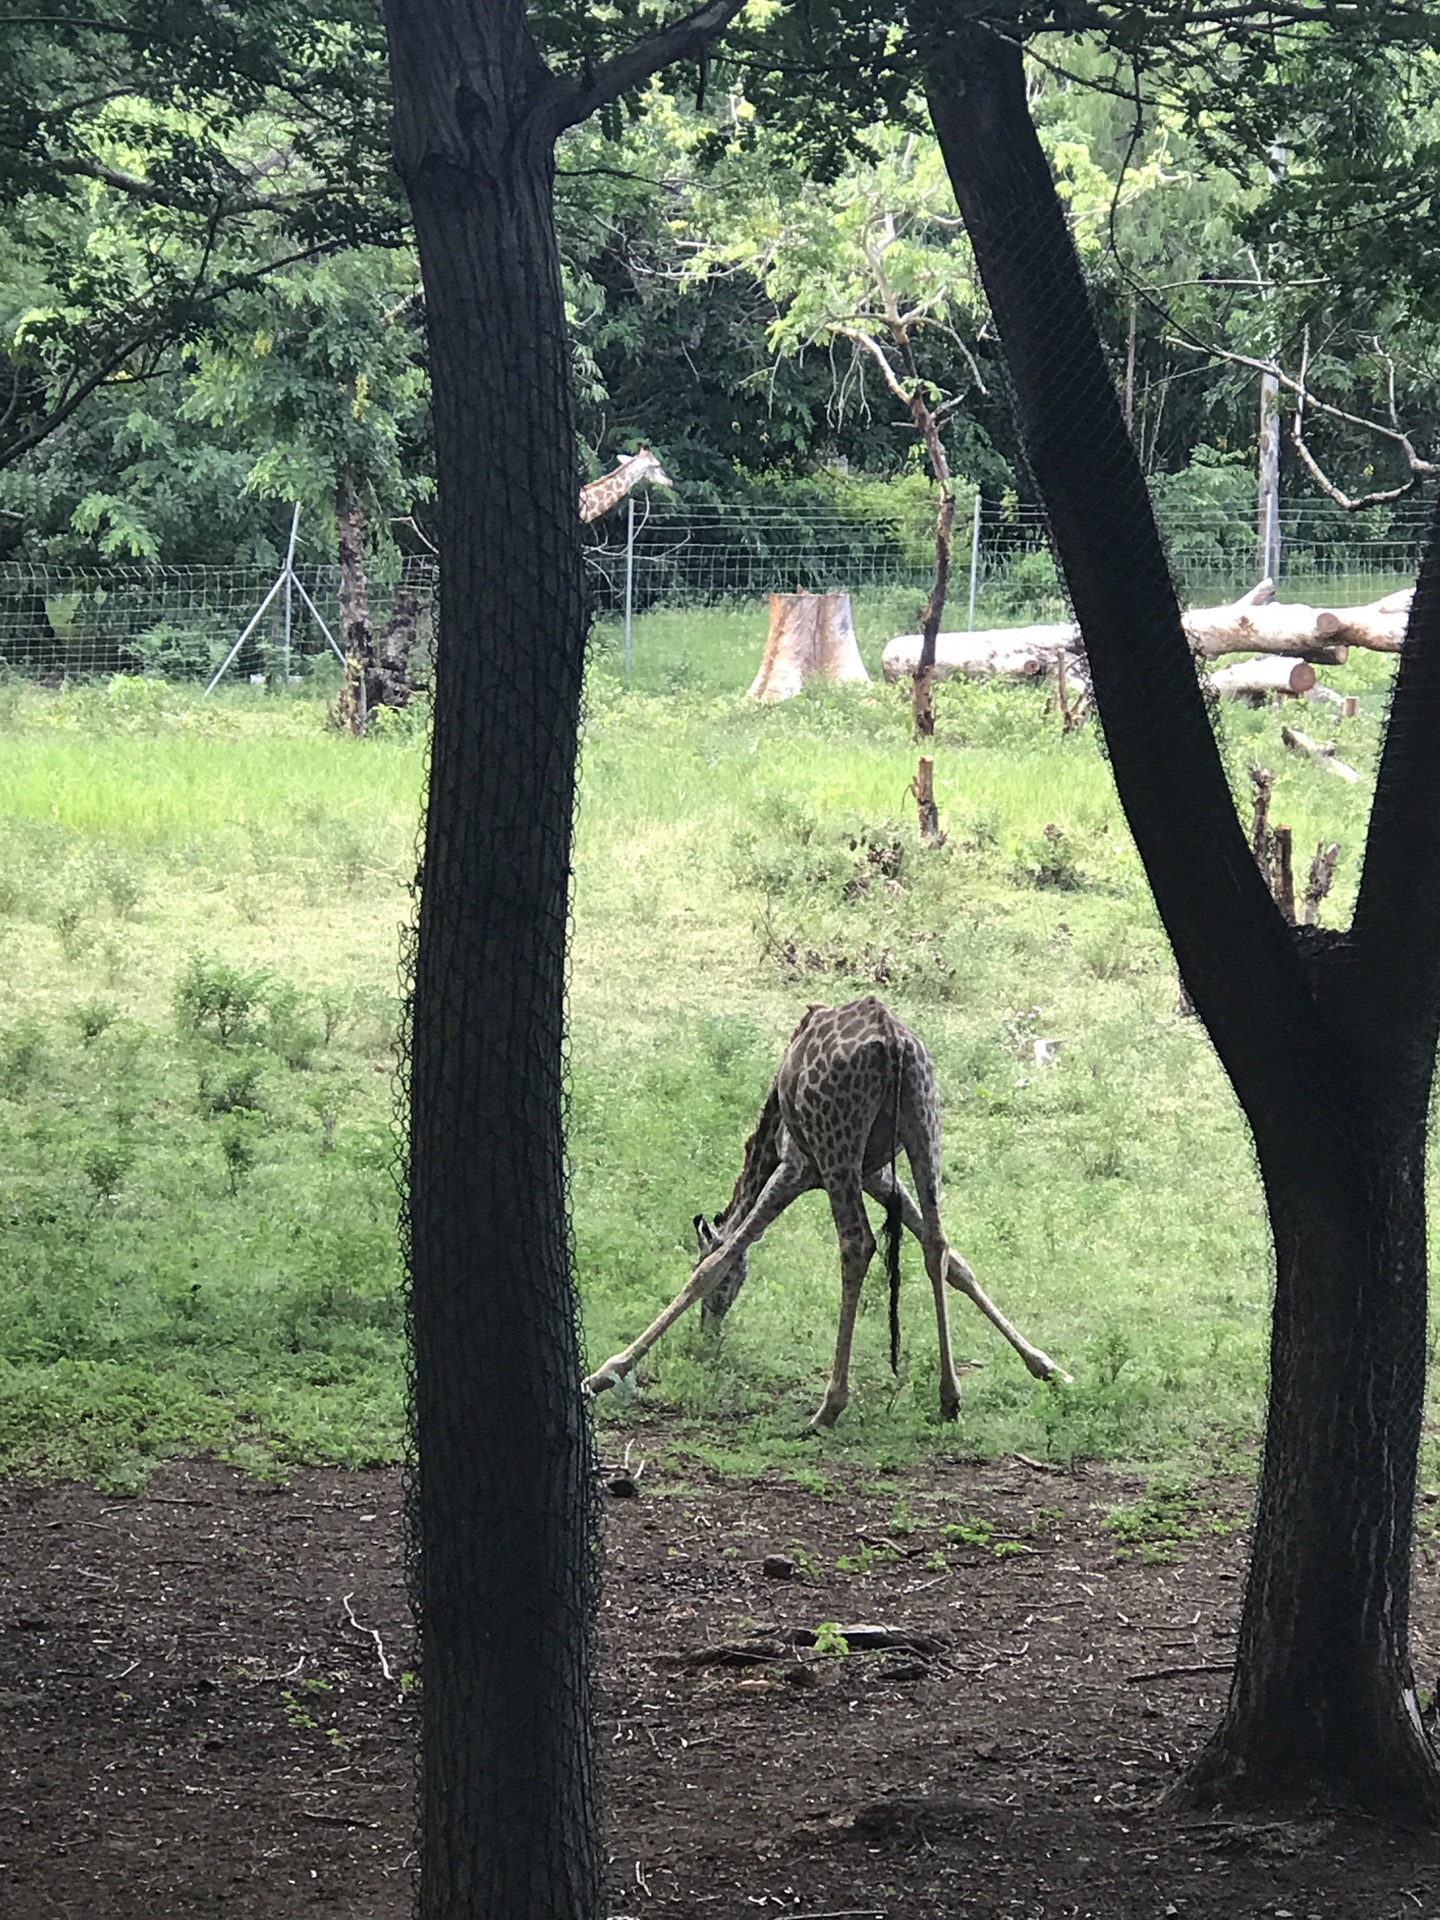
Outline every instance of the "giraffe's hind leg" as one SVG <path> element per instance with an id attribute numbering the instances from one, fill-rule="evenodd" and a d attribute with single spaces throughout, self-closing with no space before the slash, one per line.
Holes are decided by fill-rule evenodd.
<path id="1" fill-rule="evenodd" d="M 935 1303 L 939 1354 L 939 1393 L 941 1416 L 947 1421 L 957 1419 L 960 1401 L 960 1383 L 953 1355 L 944 1277 L 947 1260 L 954 1258 L 945 1242 L 936 1210 L 932 1222 L 927 1219 L 898 1178 L 887 1167 L 866 1180 L 866 1190 L 888 1207 L 898 1197 L 902 1222 L 921 1243 Z"/>
<path id="2" fill-rule="evenodd" d="M 841 1304 L 832 1374 L 824 1398 L 811 1423 L 815 1429 L 832 1426 L 848 1402 L 848 1372 L 855 1320 L 864 1279 L 877 1245 L 865 1210 L 862 1184 L 857 1171 L 834 1175 L 826 1184 L 841 1248 Z"/>
<path id="3" fill-rule="evenodd" d="M 1072 1377 L 1046 1354 L 1028 1341 L 982 1290 L 968 1262 L 947 1244 L 943 1272 L 946 1283 L 968 1297 L 1017 1352 L 1030 1373 L 1038 1379 L 1068 1384 Z M 903 1225 L 924 1246 L 925 1228 L 920 1208 L 901 1182 L 896 1180 L 901 1200 Z M 867 1188 L 876 1198 L 884 1200 L 890 1191 L 888 1168 L 867 1181 Z"/>

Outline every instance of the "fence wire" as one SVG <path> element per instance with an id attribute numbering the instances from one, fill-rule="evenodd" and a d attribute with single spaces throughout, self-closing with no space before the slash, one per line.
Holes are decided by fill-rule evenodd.
<path id="1" fill-rule="evenodd" d="M 633 549 L 627 546 L 625 513 L 614 512 L 586 551 L 592 604 L 599 617 L 617 617 L 625 610 L 627 573 L 635 612 L 752 602 L 773 591 L 926 591 L 933 567 L 933 523 L 925 519 L 862 522 L 842 515 L 780 507 L 725 509 L 664 501 L 638 515 Z M 123 566 L 86 569 L 7 563 L 0 566 L 0 670 L 51 679 L 140 672 L 175 679 L 206 679 L 217 669 L 274 584 L 274 568 Z M 1360 602 L 1414 583 L 1430 512 L 1420 500 L 1348 517 L 1322 502 L 1300 501 L 1282 507 L 1280 593 L 1289 600 Z M 949 626 L 960 625 L 973 567 L 977 626 L 993 626 L 1069 618 L 1068 601 L 1055 567 L 1046 515 L 1035 505 L 981 503 L 978 540 L 972 552 L 969 524 L 957 517 Z M 1188 605 L 1221 604 L 1255 585 L 1260 561 L 1255 519 L 1228 509 L 1163 509 L 1158 512 L 1177 588 Z M 296 593 L 287 650 L 283 594 L 277 597 L 229 669 L 238 678 L 305 673 L 331 651 L 324 633 Z M 338 568 L 310 564 L 294 570 L 331 633 L 339 633 Z M 401 577 L 419 590 L 424 611 L 416 655 L 424 678 L 436 580 L 434 561 L 412 556 Z M 389 615 L 396 583 L 372 582 L 371 613 L 377 632 Z"/>

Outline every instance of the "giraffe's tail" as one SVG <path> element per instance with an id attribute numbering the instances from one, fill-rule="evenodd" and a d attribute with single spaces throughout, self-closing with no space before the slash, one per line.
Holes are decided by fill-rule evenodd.
<path id="1" fill-rule="evenodd" d="M 899 1307 L 900 1285 L 900 1252 L 903 1222 L 901 1196 L 896 1188 L 885 1201 L 885 1257 L 889 1286 L 889 1303 L 890 1355 L 892 1372 L 898 1374 L 900 1346 L 900 1320 Z"/>
<path id="2" fill-rule="evenodd" d="M 890 1356 L 892 1372 L 898 1376 L 900 1345 L 899 1296 L 900 1290 L 900 1252 L 903 1222 L 903 1204 L 900 1197 L 897 1163 L 900 1141 L 902 1087 L 905 1067 L 905 1053 L 902 1044 L 894 1046 L 894 1100 L 890 1163 L 890 1193 L 885 1203 L 885 1256 L 889 1285 Z"/>

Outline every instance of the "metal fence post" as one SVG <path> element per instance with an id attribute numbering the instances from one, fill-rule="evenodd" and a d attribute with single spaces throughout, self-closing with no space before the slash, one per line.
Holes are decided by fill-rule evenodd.
<path id="1" fill-rule="evenodd" d="M 982 498 L 977 487 L 975 498 L 972 531 L 968 623 L 968 631 L 974 631 L 975 625 L 981 525 Z"/>
<path id="2" fill-rule="evenodd" d="M 635 534 L 635 499 L 632 491 L 628 498 L 627 536 L 625 570 L 623 668 L 625 679 L 630 678 L 632 657 L 633 589 L 634 544 Z"/>

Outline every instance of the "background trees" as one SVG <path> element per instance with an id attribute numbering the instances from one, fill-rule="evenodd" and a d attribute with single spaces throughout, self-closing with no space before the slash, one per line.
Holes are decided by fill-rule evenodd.
<path id="1" fill-rule="evenodd" d="M 285 334 L 300 283 L 319 258 L 356 249 L 349 276 L 375 271 L 366 247 L 407 245 L 383 145 L 387 80 L 373 17 L 348 0 L 290 16 L 267 5 L 199 16 L 61 15 L 61 25 L 7 31 L 0 131 L 0 550 L 26 557 L 232 559 L 272 555 L 289 525 L 283 502 L 235 492 L 234 422 L 188 404 L 212 351 L 243 355 L 244 339 Z M 1304 435 L 1323 474 L 1352 499 L 1411 477 L 1394 421 L 1423 455 L 1440 415 L 1435 264 L 1426 207 L 1437 121 L 1435 53 L 1398 33 L 1362 41 L 1363 9 L 1337 39 L 1317 5 L 1263 59 L 1257 40 L 1172 59 L 1164 34 L 1194 9 L 1073 9 L 1035 51 L 1028 84 L 1034 120 L 1053 165 L 1110 364 L 1127 395 L 1142 464 L 1171 501 L 1245 500 L 1259 417 L 1259 360 L 1269 354 L 1313 390 Z M 757 16 L 740 34 L 740 57 L 631 94 L 624 109 L 564 134 L 557 155 L 557 234 L 576 361 L 578 432 L 595 471 L 640 442 L 660 447 L 679 481 L 678 500 L 733 503 L 805 489 L 818 473 L 904 474 L 915 457 L 914 431 L 842 350 L 814 344 L 805 234 L 758 228 L 759 208 L 777 197 L 820 218 L 891 167 L 916 130 L 915 177 L 935 166 L 898 37 L 849 5 Z M 923 348 L 923 370 L 941 392 L 962 395 L 945 429 L 951 467 L 993 499 L 1030 490 L 1002 389 L 989 380 L 997 346 L 977 305 L 957 328 L 984 384 L 954 342 Z M 961 294 L 970 271 L 963 234 L 932 223 L 926 246 Z M 409 512 L 434 469 L 428 444 L 398 425 Z M 1287 445 L 1285 494 L 1325 500 L 1321 483 Z M 382 410 L 380 367 L 372 368 L 370 421 Z M 741 188 L 755 187 L 747 241 Z M 1297 396 L 1281 390 L 1287 434 Z"/>

